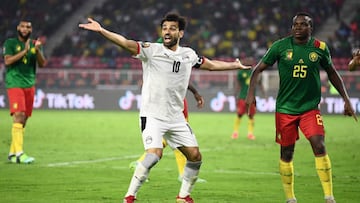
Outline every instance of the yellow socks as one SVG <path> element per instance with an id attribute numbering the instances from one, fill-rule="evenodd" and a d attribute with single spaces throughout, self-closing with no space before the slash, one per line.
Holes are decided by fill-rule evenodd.
<path id="1" fill-rule="evenodd" d="M 331 162 L 328 155 L 324 155 L 326 156 L 319 157 L 315 157 L 315 164 L 317 172 L 318 175 L 321 182 L 324 193 L 325 198 L 328 197 L 333 197 L 333 192 L 332 177 Z"/>
<path id="2" fill-rule="evenodd" d="M 238 129 L 241 122 L 241 117 L 240 119 L 237 115 L 234 122 L 234 124 L 233 131 L 236 132 L 238 132 Z"/>
<path id="3" fill-rule="evenodd" d="M 178 168 L 179 176 L 183 177 L 184 170 L 186 163 L 187 159 L 186 158 L 182 153 L 182 152 L 177 149 L 175 149 L 174 152 L 176 160 L 176 161 Z"/>
<path id="4" fill-rule="evenodd" d="M 281 179 L 283 187 L 285 193 L 286 199 L 295 199 L 294 190 L 294 171 L 293 162 L 285 162 L 281 160 L 280 159 L 279 165 L 279 169 L 281 177 Z"/>
<path id="5" fill-rule="evenodd" d="M 10 148 L 10 154 L 16 154 L 17 156 L 23 153 L 23 124 L 19 123 L 13 123 L 12 130 L 12 142 Z"/>
<path id="6" fill-rule="evenodd" d="M 253 134 L 254 128 L 254 119 L 249 119 L 248 124 L 248 134 Z"/>
<path id="7" fill-rule="evenodd" d="M 323 188 L 325 198 L 332 198 L 333 200 L 333 191 L 332 178 L 331 163 L 328 155 L 324 155 L 326 156 L 319 157 L 315 157 L 315 163 L 317 172 Z M 285 162 L 281 160 L 279 165 L 281 178 L 285 194 L 287 199 L 295 199 L 294 190 L 294 171 L 293 162 Z"/>

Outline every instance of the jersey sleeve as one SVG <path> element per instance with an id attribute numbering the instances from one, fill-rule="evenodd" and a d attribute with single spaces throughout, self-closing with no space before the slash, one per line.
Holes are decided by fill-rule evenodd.
<path id="1" fill-rule="evenodd" d="M 13 44 L 11 40 L 6 40 L 3 47 L 3 56 L 8 55 L 14 55 L 16 54 L 14 49 L 13 48 L 12 44 Z"/>
<path id="2" fill-rule="evenodd" d="M 261 61 L 266 64 L 271 66 L 278 60 L 279 56 L 278 51 L 279 41 L 275 41 L 277 42 L 274 42 L 272 46 L 270 47 L 262 58 Z"/>
<path id="3" fill-rule="evenodd" d="M 323 57 L 321 57 L 321 59 L 320 63 L 323 68 L 326 69 L 332 66 L 333 66 L 333 65 L 330 52 L 327 45 L 325 43 L 325 49 L 323 51 Z"/>
<path id="4" fill-rule="evenodd" d="M 204 63 L 205 59 L 205 57 L 203 56 L 198 56 L 197 54 L 197 59 L 193 65 L 193 68 L 195 68 L 199 69 L 202 64 Z"/>
<path id="5" fill-rule="evenodd" d="M 141 60 L 142 61 L 146 61 L 149 57 L 153 51 L 153 45 L 154 47 L 153 43 L 147 42 L 142 42 L 141 41 L 137 42 L 138 44 L 138 51 L 137 55 L 133 56 L 133 57 Z"/>

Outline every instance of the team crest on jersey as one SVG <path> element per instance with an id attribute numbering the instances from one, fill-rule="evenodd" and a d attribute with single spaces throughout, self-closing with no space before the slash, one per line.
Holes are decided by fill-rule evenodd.
<path id="1" fill-rule="evenodd" d="M 287 50 L 286 53 L 286 60 L 292 60 L 293 52 L 293 50 L 291 49 L 289 50 Z"/>
<path id="2" fill-rule="evenodd" d="M 21 46 L 19 45 L 16 46 L 16 51 L 19 52 L 21 51 Z"/>
<path id="3" fill-rule="evenodd" d="M 315 62 L 316 62 L 318 58 L 318 54 L 315 52 L 311 52 L 309 55 L 309 57 L 310 61 Z"/>
<path id="4" fill-rule="evenodd" d="M 151 136 L 147 136 L 149 137 L 146 137 L 145 142 L 147 144 L 151 144 L 153 140 Z"/>
<path id="5" fill-rule="evenodd" d="M 141 44 L 142 48 L 146 48 L 150 47 L 150 43 L 148 42 L 142 42 Z"/>

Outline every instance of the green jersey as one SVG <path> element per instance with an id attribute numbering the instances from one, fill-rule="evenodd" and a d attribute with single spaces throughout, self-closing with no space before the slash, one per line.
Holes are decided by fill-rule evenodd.
<path id="1" fill-rule="evenodd" d="M 241 69 L 243 70 L 238 70 L 237 77 L 238 83 L 240 87 L 240 90 L 237 96 L 237 98 L 241 99 L 245 99 L 247 95 L 248 88 L 250 83 L 250 78 L 252 70 L 250 69 Z"/>
<path id="2" fill-rule="evenodd" d="M 329 50 L 324 42 L 311 38 L 308 43 L 302 45 L 298 44 L 295 44 L 293 37 L 291 36 L 279 40 L 274 43 L 267 52 L 262 59 L 262 62 L 269 65 L 273 65 L 277 61 L 280 81 L 276 104 L 276 112 L 291 114 L 300 114 L 310 110 L 317 109 L 321 98 L 320 68 L 326 69 L 332 66 L 331 56 Z"/>
<path id="3" fill-rule="evenodd" d="M 15 88 L 13 87 L 22 88 L 26 88 L 31 87 L 35 85 L 36 73 L 36 54 L 35 45 L 30 42 L 30 48 L 27 54 L 21 59 L 10 65 L 6 66 L 6 72 L 5 83 L 7 88 Z M 24 51 L 25 43 L 21 41 L 17 38 L 10 38 L 5 41 L 3 49 L 3 56 L 10 55 L 14 55 L 23 50 Z"/>

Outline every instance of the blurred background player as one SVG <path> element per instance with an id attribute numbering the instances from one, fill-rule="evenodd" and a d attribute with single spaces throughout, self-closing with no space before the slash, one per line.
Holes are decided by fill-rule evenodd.
<path id="1" fill-rule="evenodd" d="M 18 38 L 10 38 L 5 41 L 3 49 L 4 59 L 6 68 L 5 83 L 7 90 L 9 102 L 10 113 L 13 119 L 12 131 L 11 132 L 12 136 L 8 160 L 12 163 L 32 163 L 35 159 L 24 153 L 23 146 L 25 126 L 28 118 L 30 117 L 32 113 L 35 90 L 36 70 L 37 64 L 41 67 L 45 66 L 46 60 L 43 53 L 41 40 L 35 40 L 30 38 L 32 31 L 32 25 L 30 21 L 25 19 L 19 21 L 17 28 Z"/>
<path id="2" fill-rule="evenodd" d="M 325 203 L 335 203 L 332 180 L 332 167 L 329 155 L 326 150 L 325 141 L 325 132 L 322 118 L 319 106 L 321 94 L 320 69 L 324 69 L 329 79 L 344 100 L 344 115 L 351 116 L 358 121 L 343 82 L 339 74 L 336 70 L 331 60 L 330 52 L 325 42 L 319 40 L 312 37 L 313 25 L 313 19 L 309 14 L 302 12 L 295 15 L 292 20 L 291 35 L 274 42 L 258 64 L 255 67 L 252 74 L 246 102 L 249 105 L 255 102 L 255 87 L 259 74 L 267 68 L 276 63 L 279 75 L 279 88 L 276 100 L 276 112 L 275 116 L 276 126 L 276 141 L 280 146 L 280 151 L 279 170 L 284 191 L 287 203 L 297 203 L 294 191 L 294 170 L 293 159 L 296 141 L 299 139 L 299 128 L 311 145 L 315 160 L 315 166 L 323 191 Z"/>
<path id="3" fill-rule="evenodd" d="M 359 69 L 360 63 L 360 49 L 356 49 L 353 53 L 353 57 L 351 61 L 349 62 L 348 67 L 349 71 L 354 71 L 358 69 Z"/>
<path id="4" fill-rule="evenodd" d="M 186 163 L 186 157 L 182 154 L 180 150 L 176 149 L 173 150 L 174 153 L 178 169 L 178 179 L 181 183 L 184 171 L 184 170 Z M 204 105 L 204 100 L 203 98 L 198 92 L 193 85 L 189 84 L 188 89 L 192 92 L 197 103 L 197 108 L 202 108 Z M 129 168 L 133 170 L 135 169 L 137 164 L 143 160 L 147 152 L 143 152 L 145 153 L 137 160 L 130 163 Z M 187 122 L 189 122 L 188 109 L 188 104 L 186 98 L 184 100 L 184 108 L 183 113 L 185 118 Z M 208 182 L 204 179 L 198 178 L 197 181 L 201 183 Z M 163 143 L 164 149 L 167 145 L 165 139 L 163 139 Z M 149 179 L 145 180 L 149 182 Z"/>
<path id="5" fill-rule="evenodd" d="M 237 110 L 236 113 L 237 115 L 234 122 L 234 126 L 232 135 L 232 139 L 237 139 L 238 137 L 238 130 L 242 120 L 242 116 L 247 113 L 246 104 L 245 100 L 249 86 L 250 78 L 252 70 L 251 69 L 249 70 L 238 70 L 237 74 L 237 78 L 235 88 Z M 248 131 L 247 138 L 251 140 L 255 140 L 254 131 L 254 117 L 256 113 L 256 105 L 254 102 L 250 107 L 248 114 Z M 258 84 L 263 95 L 265 95 L 264 87 L 263 86 L 261 80 L 260 81 L 259 79 Z"/>

